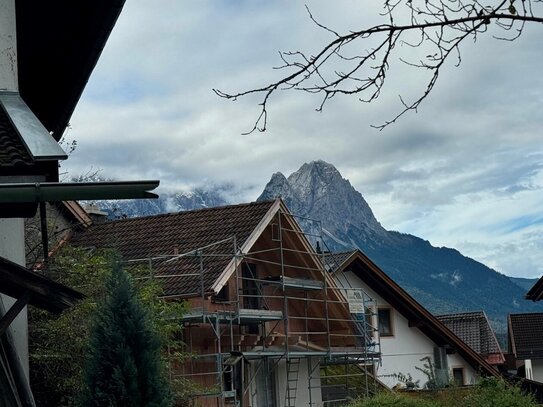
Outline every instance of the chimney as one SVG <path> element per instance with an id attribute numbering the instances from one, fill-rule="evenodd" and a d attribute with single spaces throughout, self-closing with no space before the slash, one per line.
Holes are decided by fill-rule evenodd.
<path id="1" fill-rule="evenodd" d="M 0 91 L 18 92 L 18 80 L 16 26 L 15 0 L 0 0 Z"/>
<path id="2" fill-rule="evenodd" d="M 98 205 L 94 203 L 90 203 L 90 204 L 85 205 L 84 209 L 91 219 L 92 219 L 93 223 L 103 223 L 107 220 L 107 216 L 108 214 L 100 209 Z"/>

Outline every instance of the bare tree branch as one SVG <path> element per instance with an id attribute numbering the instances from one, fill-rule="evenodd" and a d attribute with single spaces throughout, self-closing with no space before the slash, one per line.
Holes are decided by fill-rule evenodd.
<path id="1" fill-rule="evenodd" d="M 461 46 L 469 37 L 474 41 L 492 25 L 506 34 L 492 36 L 498 40 L 513 41 L 521 35 L 527 23 L 543 23 L 543 18 L 534 13 L 535 7 L 541 8 L 541 0 L 485 0 L 490 4 L 485 4 L 478 0 L 384 0 L 384 15 L 389 22 L 368 28 L 343 34 L 320 23 L 306 6 L 309 17 L 316 26 L 330 33 L 334 38 L 314 55 L 308 55 L 301 51 L 279 52 L 283 64 L 275 69 L 288 69 L 290 73 L 277 81 L 262 87 L 233 93 L 212 89 L 219 97 L 232 100 L 252 94 L 261 94 L 260 111 L 252 129 L 244 134 L 266 130 L 268 115 L 267 105 L 272 95 L 279 90 L 296 90 L 322 95 L 317 111 L 322 111 L 326 103 L 336 95 L 357 95 L 361 102 L 372 102 L 378 98 L 385 84 L 390 65 L 396 61 L 431 72 L 425 88 L 414 101 L 407 101 L 400 95 L 401 110 L 395 117 L 381 124 L 371 126 L 380 130 L 395 122 L 408 111 L 416 111 L 432 90 L 440 75 L 440 71 L 451 55 L 456 56 L 456 67 L 461 63 Z M 419 49 L 424 56 L 415 61 L 406 59 L 398 50 L 402 45 Z M 357 50 L 367 48 L 364 52 L 349 53 L 355 44 Z M 412 38 L 414 32 L 419 32 L 418 40 Z M 407 20 L 407 24 L 396 23 Z"/>

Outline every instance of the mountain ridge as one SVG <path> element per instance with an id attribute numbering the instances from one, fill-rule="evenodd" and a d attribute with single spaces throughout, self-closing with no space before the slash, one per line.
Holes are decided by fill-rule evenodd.
<path id="1" fill-rule="evenodd" d="M 359 248 L 381 268 L 433 313 L 443 313 L 484 310 L 501 330 L 505 330 L 505 318 L 508 312 L 526 312 L 538 310 L 534 305 L 523 299 L 525 290 L 508 277 L 475 260 L 463 255 L 456 249 L 432 246 L 430 242 L 410 234 L 386 230 L 378 221 L 362 195 L 331 164 L 318 160 L 303 165 L 296 171 L 287 177 L 280 173 L 274 174 L 258 199 L 282 198 L 294 213 L 321 220 L 321 226 L 333 236 L 322 238 L 331 251 Z M 302 222 L 302 227 L 312 231 L 308 222 Z"/>
<path id="2" fill-rule="evenodd" d="M 464 256 L 456 249 L 445 247 L 435 247 L 428 241 L 410 234 L 386 230 L 379 222 L 361 193 L 350 184 L 332 164 L 319 160 L 305 164 L 287 177 L 280 172 L 274 173 L 257 200 L 282 198 L 294 215 L 321 220 L 315 223 L 299 217 L 302 228 L 317 235 L 323 234 L 326 247 L 333 251 L 359 248 L 382 269 L 417 300 L 435 314 L 484 310 L 499 331 L 506 332 L 505 320 L 507 313 L 539 311 L 537 307 L 523 298 L 530 279 L 510 278 L 469 257 Z M 159 200 L 101 201 L 99 206 L 110 214 L 110 218 L 115 218 L 150 215 L 238 203 L 228 196 L 229 187 L 208 185 L 189 192 L 161 194 Z"/>

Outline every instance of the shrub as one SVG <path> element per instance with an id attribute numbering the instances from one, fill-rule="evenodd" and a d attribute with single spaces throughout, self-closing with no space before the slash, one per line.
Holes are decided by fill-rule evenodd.
<path id="1" fill-rule="evenodd" d="M 477 384 L 469 388 L 450 388 L 428 393 L 427 391 L 421 392 L 415 391 L 408 394 L 396 393 L 381 393 L 374 397 L 357 401 L 348 405 L 348 407 L 456 407 L 460 406 L 465 407 L 534 407 L 538 406 L 531 395 L 523 394 L 519 387 L 509 385 L 503 380 L 492 378 L 484 378 Z"/>
<path id="2" fill-rule="evenodd" d="M 372 398 L 360 400 L 350 404 L 349 407 L 440 407 L 440 405 L 434 401 L 423 398 L 415 398 L 396 393 L 384 392 L 378 394 Z"/>
<path id="3" fill-rule="evenodd" d="M 538 405 L 534 400 L 533 396 L 523 394 L 520 387 L 508 385 L 506 381 L 488 378 L 484 378 L 464 397 L 464 406 L 469 407 L 533 407 Z"/>

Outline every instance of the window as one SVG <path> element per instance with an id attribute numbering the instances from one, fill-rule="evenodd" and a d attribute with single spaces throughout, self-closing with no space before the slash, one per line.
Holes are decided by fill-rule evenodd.
<path id="1" fill-rule="evenodd" d="M 460 386 L 464 385 L 464 377 L 463 368 L 453 368 L 453 380 L 456 385 Z"/>
<path id="2" fill-rule="evenodd" d="M 258 406 L 269 407 L 273 407 L 279 405 L 276 395 L 276 386 L 275 369 L 272 368 L 273 361 L 266 358 L 261 361 L 262 366 L 254 365 L 252 367 L 258 369 L 256 376 L 256 387 Z"/>
<path id="3" fill-rule="evenodd" d="M 379 333 L 381 337 L 393 336 L 392 315 L 392 310 L 389 308 L 382 308 L 378 310 L 378 327 Z"/>
<path id="4" fill-rule="evenodd" d="M 243 307 L 249 309 L 261 309 L 261 297 L 259 288 L 256 280 L 257 276 L 256 265 L 251 263 L 242 263 L 242 276 Z"/>
<path id="5" fill-rule="evenodd" d="M 243 308 L 250 309 L 261 309 L 261 300 L 262 298 L 260 294 L 259 286 L 256 281 L 257 275 L 256 265 L 251 263 L 242 263 L 242 294 L 243 298 L 242 303 Z M 246 325 L 246 333 L 249 334 L 259 335 L 259 323 L 251 323 Z"/>
<path id="6" fill-rule="evenodd" d="M 229 287 L 227 282 L 222 288 L 215 296 L 214 299 L 214 301 L 219 303 L 224 302 L 228 302 L 229 300 Z"/>

